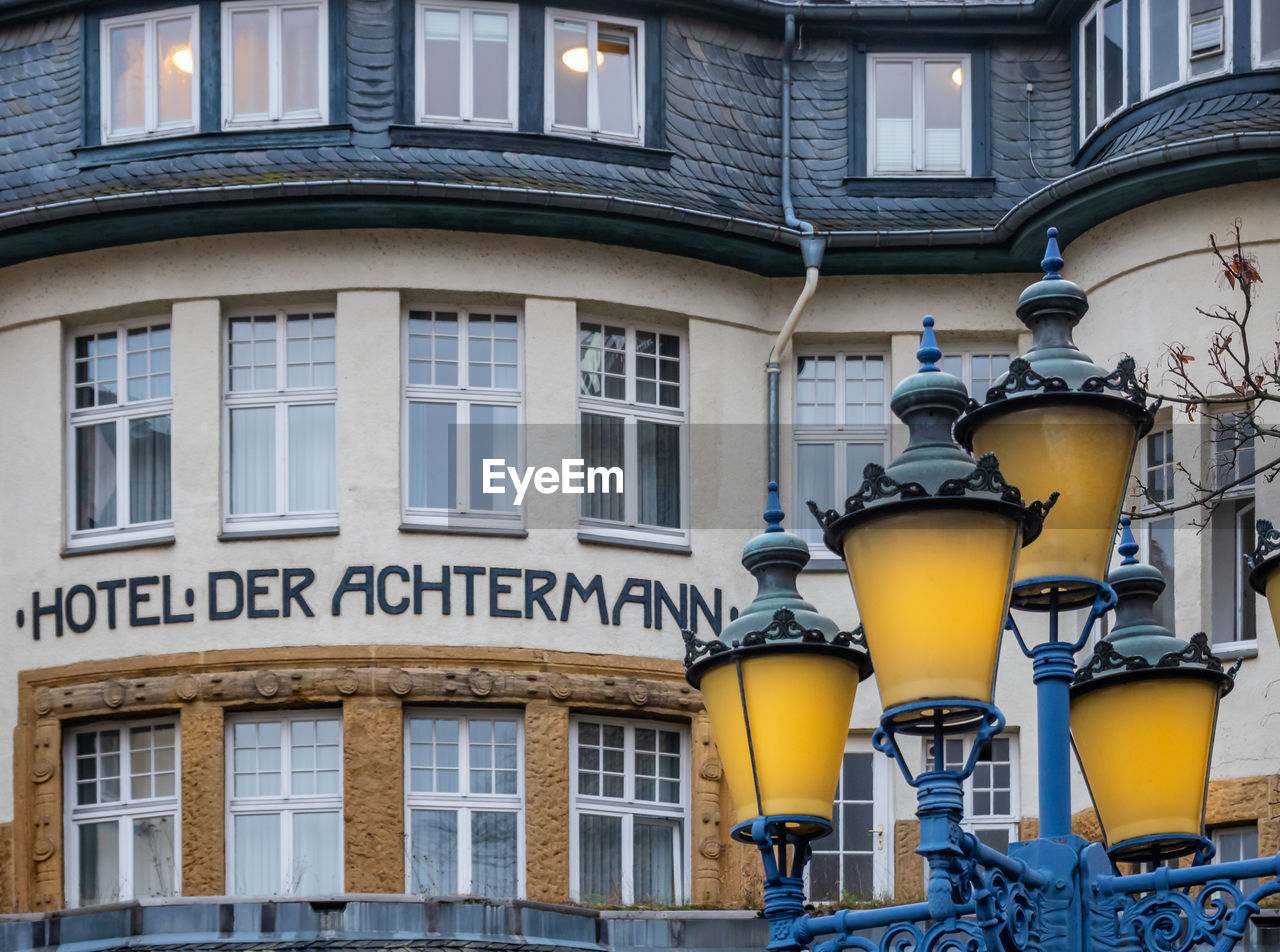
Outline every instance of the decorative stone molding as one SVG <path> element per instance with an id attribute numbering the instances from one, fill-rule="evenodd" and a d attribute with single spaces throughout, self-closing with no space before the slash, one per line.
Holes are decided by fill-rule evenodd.
<path id="1" fill-rule="evenodd" d="M 268 698 L 276 696 L 280 689 L 280 681 L 274 672 L 267 670 L 260 670 L 253 677 L 254 686 L 260 695 Z"/>
<path id="2" fill-rule="evenodd" d="M 108 708 L 117 708 L 121 706 L 125 700 L 126 692 L 124 687 L 119 681 L 109 680 L 102 685 L 101 691 L 103 702 Z"/>

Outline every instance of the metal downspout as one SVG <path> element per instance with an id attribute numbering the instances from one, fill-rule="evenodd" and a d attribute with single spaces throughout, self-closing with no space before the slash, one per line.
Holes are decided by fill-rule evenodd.
<path id="1" fill-rule="evenodd" d="M 784 40 L 782 53 L 781 118 L 781 201 L 785 222 L 788 227 L 799 231 L 802 259 L 805 269 L 805 284 L 769 353 L 766 366 L 768 382 L 768 482 L 779 485 L 780 433 L 780 361 L 800 319 L 816 291 L 826 239 L 816 235 L 814 224 L 796 217 L 791 186 L 791 135 L 792 63 L 796 34 L 796 22 L 794 13 L 788 13 L 785 19 Z"/>

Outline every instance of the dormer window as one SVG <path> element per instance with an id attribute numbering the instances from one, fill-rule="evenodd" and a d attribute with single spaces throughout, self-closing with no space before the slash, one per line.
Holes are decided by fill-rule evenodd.
<path id="1" fill-rule="evenodd" d="M 287 125 L 317 124 L 326 122 L 327 88 L 327 13 L 325 3 L 264 3 L 248 0 L 223 4 L 223 128 L 269 128 Z"/>
<path id="2" fill-rule="evenodd" d="M 955 54 L 904 55 L 898 54 L 876 54 L 868 57 L 869 83 L 869 168 L 872 175 L 968 175 L 970 171 L 970 56 Z"/>
<path id="3" fill-rule="evenodd" d="M 502 128 L 516 128 L 518 80 L 518 9 L 515 5 L 492 3 L 419 2 L 417 7 L 416 90 L 417 123 Z"/>
<path id="4" fill-rule="evenodd" d="M 182 134 L 198 131 L 199 58 L 196 7 L 181 7 L 100 21 L 101 65 L 101 135 L 104 142 Z"/>
<path id="5" fill-rule="evenodd" d="M 547 88 L 546 111 L 548 132 L 641 144 L 643 139 L 643 24 L 638 21 L 548 10 L 547 15 Z"/>

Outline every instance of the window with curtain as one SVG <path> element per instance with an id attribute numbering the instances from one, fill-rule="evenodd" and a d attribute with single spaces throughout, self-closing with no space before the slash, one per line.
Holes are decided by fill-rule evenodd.
<path id="1" fill-rule="evenodd" d="M 406 868 L 408 891 L 417 895 L 440 896 L 463 894 L 499 898 L 520 898 L 523 894 L 523 749 L 522 722 L 517 714 L 468 714 L 422 711 L 406 715 L 406 786 L 408 845 Z"/>
<path id="2" fill-rule="evenodd" d="M 323 2 L 262 3 L 255 0 L 222 3 L 223 125 L 225 129 L 320 124 L 327 120 L 328 72 L 327 4 Z"/>
<path id="3" fill-rule="evenodd" d="M 825 508 L 839 505 L 862 485 L 864 468 L 871 463 L 886 465 L 888 437 L 887 357 L 874 353 L 806 353 L 797 351 L 795 362 L 796 373 L 793 435 L 796 496 L 795 511 L 802 512 L 808 499 Z M 820 529 L 806 518 L 794 530 L 809 543 L 814 556 L 827 556 Z"/>
<path id="4" fill-rule="evenodd" d="M 227 882 L 229 893 L 239 896 L 303 896 L 330 895 L 343 892 L 343 800 L 341 719 L 336 713 L 303 712 L 286 714 L 236 716 L 228 719 L 226 788 L 228 797 Z"/>
<path id="5" fill-rule="evenodd" d="M 435 2 L 419 0 L 416 9 L 416 83 L 417 121 L 421 124 L 463 125 L 471 127 L 515 128 L 517 119 L 518 79 L 518 7 L 510 4 Z"/>
<path id="6" fill-rule="evenodd" d="M 966 54 L 872 54 L 868 56 L 868 138 L 870 154 L 868 165 L 871 175 L 911 175 L 918 174 L 967 175 L 970 170 L 970 57 Z"/>
<path id="7" fill-rule="evenodd" d="M 91 725 L 68 731 L 64 745 L 66 890 L 68 906 L 83 906 L 150 897 L 178 895 L 180 881 L 178 728 L 175 720 L 163 720 Z"/>
<path id="8" fill-rule="evenodd" d="M 199 116 L 199 63 L 197 7 L 187 5 L 144 14 L 102 19 L 99 25 L 101 88 L 100 118 L 102 142 L 198 132 Z"/>
<path id="9" fill-rule="evenodd" d="M 684 902 L 687 895 L 688 749 L 688 731 L 668 724 L 579 717 L 571 723 L 571 889 L 573 900 L 622 904 Z"/>
<path id="10" fill-rule="evenodd" d="M 1080 25 L 1079 47 L 1080 105 L 1082 136 L 1087 136 L 1127 104 L 1125 70 L 1128 37 L 1126 11 L 1127 0 L 1099 0 L 1087 12 Z"/>
<path id="11" fill-rule="evenodd" d="M 1012 735 L 1000 735 L 984 742 L 978 752 L 973 773 L 964 783 L 964 812 L 962 826 L 987 846 L 1007 853 L 1010 843 L 1015 842 L 1019 835 L 1018 823 L 1020 816 L 1017 738 Z M 960 771 L 975 739 L 970 737 L 950 738 L 944 741 L 945 769 Z M 926 741 L 924 748 L 924 764 L 927 769 L 934 759 L 933 741 Z"/>
<path id="12" fill-rule="evenodd" d="M 643 143 L 644 114 L 643 25 L 640 21 L 601 17 L 548 9 L 546 15 L 546 118 L 547 132 Z"/>
<path id="13" fill-rule="evenodd" d="M 1141 55 L 1143 97 L 1157 94 L 1187 81 L 1229 71 L 1231 63 L 1229 35 L 1231 5 L 1223 0 L 1140 0 L 1142 32 Z M 1255 62 L 1261 52 L 1257 20 L 1255 16 Z M 1280 57 L 1280 50 L 1274 50 L 1272 56 Z"/>
<path id="14" fill-rule="evenodd" d="M 68 458 L 70 462 L 68 493 L 70 548 L 169 536 L 172 532 L 171 413 L 170 328 L 167 322 L 140 322 L 73 335 L 69 342 Z"/>
<path id="15" fill-rule="evenodd" d="M 336 425 L 335 319 L 332 312 L 301 309 L 229 317 L 227 324 L 224 452 L 227 458 L 224 497 L 226 509 L 225 530 L 331 527 L 336 524 Z"/>
<path id="16" fill-rule="evenodd" d="M 620 492 L 616 481 L 601 480 L 588 487 L 581 500 L 581 528 L 585 533 L 622 538 L 666 540 L 677 543 L 687 541 L 685 498 L 687 470 L 684 427 L 687 420 L 687 382 L 682 335 L 674 331 L 593 321 L 580 322 L 578 354 L 579 447 L 586 466 L 615 470 L 623 475 Z"/>
<path id="17" fill-rule="evenodd" d="M 407 524 L 467 526 L 520 526 L 522 517 L 515 505 L 514 489 L 508 477 L 494 484 L 502 493 L 486 493 L 483 459 L 504 459 L 507 466 L 523 467 L 521 428 L 523 393 L 519 316 L 487 309 L 430 309 L 410 309 L 406 320 L 404 357 L 404 519 Z"/>

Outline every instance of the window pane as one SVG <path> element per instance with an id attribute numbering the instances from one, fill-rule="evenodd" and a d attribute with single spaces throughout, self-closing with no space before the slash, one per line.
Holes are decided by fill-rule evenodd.
<path id="1" fill-rule="evenodd" d="M 233 112 L 236 118 L 266 118 L 269 114 L 269 78 L 268 74 L 269 12 L 262 11 L 234 11 L 231 16 Z"/>
<path id="2" fill-rule="evenodd" d="M 832 356 L 799 356 L 797 360 L 797 385 L 795 419 L 796 425 L 833 425 L 837 422 L 835 399 L 835 372 L 836 358 Z"/>
<path id="3" fill-rule="evenodd" d="M 141 24 L 112 28 L 109 32 L 110 80 L 110 132 L 115 133 L 144 130 L 145 125 L 145 27 Z"/>
<path id="4" fill-rule="evenodd" d="M 669 903 L 675 900 L 675 844 L 679 829 L 679 821 L 636 817 L 633 822 L 634 903 Z"/>
<path id="5" fill-rule="evenodd" d="M 955 171 L 964 169 L 962 149 L 962 112 L 964 73 L 960 62 L 939 63 L 925 62 L 924 67 L 924 168 L 929 171 Z"/>
<path id="6" fill-rule="evenodd" d="M 1104 99 L 1103 106 L 1104 114 L 1108 115 L 1120 108 L 1124 100 L 1124 11 L 1123 0 L 1111 0 L 1104 6 L 1103 17 L 1103 77 Z"/>
<path id="7" fill-rule="evenodd" d="M 914 170 L 913 157 L 912 103 L 912 64 L 908 62 L 876 62 L 874 68 L 875 102 L 875 171 L 910 171 Z"/>
<path id="8" fill-rule="evenodd" d="M 471 816 L 471 857 L 472 883 L 469 891 L 474 894 L 494 898 L 515 898 L 517 891 L 517 869 L 516 814 L 508 812 L 473 812 Z"/>
<path id="9" fill-rule="evenodd" d="M 1095 15 L 1086 24 L 1081 45 L 1083 53 L 1083 66 L 1082 71 L 1084 83 L 1082 108 L 1085 120 L 1085 132 L 1090 134 L 1097 124 L 1097 18 Z"/>
<path id="10" fill-rule="evenodd" d="M 333 895 L 343 891 L 343 870 L 341 860 L 341 813 L 336 812 L 296 813 L 293 818 L 292 880 L 289 891 L 295 895 Z"/>
<path id="11" fill-rule="evenodd" d="M 1166 518 L 1153 521 L 1148 528 L 1148 544 L 1147 561 L 1163 573 L 1166 584 L 1163 592 L 1154 604 L 1154 613 L 1158 623 L 1174 631 L 1175 608 L 1174 561 L 1174 518 Z"/>
<path id="12" fill-rule="evenodd" d="M 636 424 L 639 488 L 639 523 L 679 529 L 681 522 L 680 485 L 680 434 L 678 426 L 641 420 Z"/>
<path id="13" fill-rule="evenodd" d="M 602 816 L 583 813 L 579 817 L 579 893 L 581 899 L 616 904 L 621 902 L 621 854 L 622 818 L 617 816 Z"/>
<path id="14" fill-rule="evenodd" d="M 293 406 L 288 408 L 289 454 L 288 466 L 289 484 L 289 509 L 296 512 L 313 511 L 331 511 L 336 509 L 336 445 L 334 405 L 315 405 Z"/>
<path id="15" fill-rule="evenodd" d="M 129 420 L 130 452 L 130 523 L 140 523 L 171 519 L 170 415 Z"/>
<path id="16" fill-rule="evenodd" d="M 872 463 L 883 466 L 885 462 L 885 446 L 881 443 L 870 444 L 850 443 L 845 445 L 846 463 L 846 485 L 844 489 L 845 497 L 858 491 L 863 483 L 865 470 L 868 465 Z"/>
<path id="17" fill-rule="evenodd" d="M 1280 59 L 1280 5 L 1262 0 L 1254 6 L 1259 22 L 1256 28 L 1260 35 L 1260 56 L 1262 61 L 1266 62 Z"/>
<path id="18" fill-rule="evenodd" d="M 79 897 L 82 905 L 112 902 L 122 898 L 119 893 L 119 825 L 116 820 L 102 823 L 84 824 L 79 825 Z"/>
<path id="19" fill-rule="evenodd" d="M 75 429 L 76 452 L 76 530 L 110 527 L 116 525 L 116 422 L 79 427 Z"/>
<path id="20" fill-rule="evenodd" d="M 457 509 L 456 466 L 456 407 L 452 404 L 410 402 L 409 407 L 408 444 L 409 466 L 409 507 L 414 508 Z"/>
<path id="21" fill-rule="evenodd" d="M 272 406 L 230 410 L 230 483 L 230 511 L 233 515 L 253 513 L 269 513 L 275 509 L 275 410 Z"/>
<path id="22" fill-rule="evenodd" d="M 985 845 L 1007 855 L 1011 839 L 1010 832 L 1006 827 L 1002 829 L 978 829 L 974 831 L 976 838 Z"/>
<path id="23" fill-rule="evenodd" d="M 1149 88 L 1153 90 L 1177 81 L 1180 77 L 1179 14 L 1178 3 L 1158 2 L 1146 2 L 1148 30 L 1147 47 Z"/>
<path id="24" fill-rule="evenodd" d="M 474 12 L 472 16 L 473 50 L 473 118 L 506 121 L 508 117 L 509 59 L 508 15 Z"/>
<path id="25" fill-rule="evenodd" d="M 281 12 L 282 76 L 282 107 L 284 115 L 311 115 L 319 113 L 320 78 L 319 73 L 319 10 L 315 7 L 296 9 L 285 9 Z"/>
<path id="26" fill-rule="evenodd" d="M 77 338 L 75 348 L 75 405 L 76 409 L 117 403 L 118 394 L 117 337 L 116 332 L 107 332 L 99 335 Z"/>
<path id="27" fill-rule="evenodd" d="M 629 136 L 638 134 L 634 105 L 635 95 L 635 76 L 634 33 L 615 27 L 600 26 L 598 33 L 597 80 L 601 130 Z"/>
<path id="28" fill-rule="evenodd" d="M 159 21 L 156 26 L 158 88 L 156 93 L 159 126 L 189 124 L 192 120 L 192 83 L 194 64 L 191 42 L 191 17 Z"/>
<path id="29" fill-rule="evenodd" d="M 175 851 L 173 816 L 162 816 L 133 820 L 133 898 L 175 895 L 174 861 Z"/>
<path id="30" fill-rule="evenodd" d="M 426 10 L 424 14 L 424 111 L 426 115 L 458 119 L 461 115 L 460 94 L 460 13 L 456 11 Z"/>
<path id="31" fill-rule="evenodd" d="M 797 486 L 797 504 L 801 505 L 809 500 L 813 500 L 824 509 L 836 507 L 842 500 L 836 499 L 835 476 L 835 444 L 800 444 L 796 446 Z M 812 545 L 822 541 L 822 530 L 815 524 L 811 524 L 811 520 L 804 520 L 798 525 L 799 535 Z"/>
<path id="32" fill-rule="evenodd" d="M 614 467 L 622 469 L 624 455 L 624 424 L 622 418 L 590 413 L 582 413 L 580 432 L 581 448 L 586 467 Z M 623 492 L 606 492 L 602 490 L 617 488 L 612 480 L 606 485 L 602 482 L 595 485 L 595 492 L 585 492 L 582 498 L 582 516 L 589 518 L 622 522 L 625 517 Z"/>
<path id="33" fill-rule="evenodd" d="M 471 420 L 469 429 L 470 459 L 471 509 L 486 511 L 511 511 L 515 510 L 514 489 L 509 480 L 502 480 L 503 494 L 484 493 L 484 459 L 503 459 L 508 466 L 518 465 L 519 454 L 518 445 L 519 432 L 517 420 L 517 407 L 474 405 L 470 408 Z"/>
<path id="34" fill-rule="evenodd" d="M 458 880 L 457 814 L 453 811 L 429 810 L 412 810 L 410 823 L 412 891 L 420 895 L 438 896 L 455 894 L 459 891 Z"/>
<path id="35" fill-rule="evenodd" d="M 588 55 L 586 24 L 561 20 L 554 20 L 554 54 L 554 124 L 585 129 L 588 125 L 587 106 Z"/>
<path id="36" fill-rule="evenodd" d="M 236 896 L 267 896 L 281 893 L 280 844 L 280 816 L 276 814 L 238 815 L 233 818 L 233 828 L 235 859 L 234 882 Z"/>

